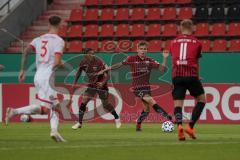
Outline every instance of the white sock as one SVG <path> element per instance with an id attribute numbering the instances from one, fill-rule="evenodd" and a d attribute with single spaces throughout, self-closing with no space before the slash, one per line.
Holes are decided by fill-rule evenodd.
<path id="1" fill-rule="evenodd" d="M 27 115 L 33 114 L 37 114 L 41 112 L 41 108 L 40 105 L 37 105 L 34 104 L 27 106 L 19 108 L 18 108 L 14 110 L 16 114 L 29 114 Z"/>
<path id="2" fill-rule="evenodd" d="M 50 116 L 50 120 L 51 132 L 57 132 L 58 131 L 59 119 L 59 115 L 56 111 L 52 110 L 51 111 Z"/>

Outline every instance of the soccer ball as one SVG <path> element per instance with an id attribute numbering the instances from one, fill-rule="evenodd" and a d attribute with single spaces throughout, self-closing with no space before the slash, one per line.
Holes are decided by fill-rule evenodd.
<path id="1" fill-rule="evenodd" d="M 22 114 L 20 117 L 20 121 L 23 122 L 29 122 L 30 120 L 30 116 L 25 114 Z"/>
<path id="2" fill-rule="evenodd" d="M 165 121 L 162 125 L 162 131 L 165 132 L 172 132 L 174 129 L 174 124 L 170 121 Z"/>

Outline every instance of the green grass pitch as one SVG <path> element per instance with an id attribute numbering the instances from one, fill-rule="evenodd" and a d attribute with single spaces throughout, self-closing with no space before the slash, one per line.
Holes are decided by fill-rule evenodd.
<path id="1" fill-rule="evenodd" d="M 155 124 L 143 123 L 143 131 L 140 133 L 136 133 L 134 124 L 123 124 L 121 129 L 116 129 L 114 124 L 85 123 L 84 128 L 75 131 L 70 128 L 72 124 L 68 123 L 61 124 L 60 128 L 60 132 L 62 135 L 68 142 L 64 143 L 55 143 L 49 136 L 49 123 L 12 123 L 8 126 L 0 125 L 0 160 L 17 160 L 21 159 L 28 160 L 53 159 L 60 160 L 133 160 L 162 160 L 166 159 L 183 160 L 208 160 L 239 159 L 240 153 L 240 125 L 211 125 L 199 124 L 197 127 L 197 140 L 192 140 L 187 137 L 187 141 L 183 142 L 178 142 L 176 131 L 172 133 L 163 133 L 160 128 L 160 124 Z"/>

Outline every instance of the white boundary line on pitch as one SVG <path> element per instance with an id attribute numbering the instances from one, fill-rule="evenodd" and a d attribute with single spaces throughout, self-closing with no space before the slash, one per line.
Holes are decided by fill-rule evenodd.
<path id="1" fill-rule="evenodd" d="M 62 143 L 57 146 L 51 146 L 33 147 L 8 147 L 0 147 L 0 151 L 17 150 L 34 150 L 51 149 L 69 149 L 86 148 L 97 148 L 114 147 L 120 147 L 143 146 L 150 146 L 154 145 L 163 146 L 169 146 L 182 145 L 180 146 L 187 145 L 185 146 L 190 145 L 212 145 L 229 144 L 240 144 L 240 142 L 231 142 L 233 141 L 225 142 L 226 141 L 218 142 L 195 142 L 187 141 L 185 142 L 168 142 L 160 143 L 162 142 L 156 143 L 138 144 L 130 144 L 132 143 L 126 144 L 112 144 L 108 145 L 104 144 L 98 145 L 100 144 L 94 145 L 69 145 L 63 146 L 64 144 L 68 144 L 66 143 Z"/>

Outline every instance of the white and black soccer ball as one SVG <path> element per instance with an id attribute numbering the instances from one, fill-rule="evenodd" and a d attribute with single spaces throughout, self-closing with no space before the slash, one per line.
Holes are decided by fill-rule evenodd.
<path id="1" fill-rule="evenodd" d="M 165 132 L 173 132 L 174 130 L 174 126 L 173 122 L 169 121 L 165 121 L 162 125 L 162 131 Z"/>
<path id="2" fill-rule="evenodd" d="M 20 121 L 23 122 L 29 122 L 30 120 L 30 116 L 25 114 L 22 114 L 20 117 Z"/>

